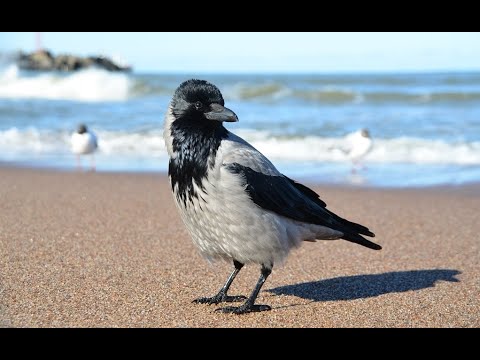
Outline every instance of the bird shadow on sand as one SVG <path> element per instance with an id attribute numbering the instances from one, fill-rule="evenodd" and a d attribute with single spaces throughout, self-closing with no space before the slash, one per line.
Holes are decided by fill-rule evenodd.
<path id="1" fill-rule="evenodd" d="M 459 282 L 459 280 L 454 277 L 462 273 L 458 270 L 444 269 L 434 269 L 430 270 L 418 270 L 389 272 L 380 274 L 376 274 L 349 276 L 346 276 L 285 286 L 265 290 L 276 295 L 291 295 L 306 299 L 313 301 L 327 301 L 350 300 L 373 297 L 385 294 L 419 290 L 435 286 L 438 281 Z"/>

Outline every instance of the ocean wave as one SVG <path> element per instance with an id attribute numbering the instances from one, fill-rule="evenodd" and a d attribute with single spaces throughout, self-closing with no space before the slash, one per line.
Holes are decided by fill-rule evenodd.
<path id="1" fill-rule="evenodd" d="M 363 90 L 355 89 L 351 87 L 335 85 L 309 86 L 303 86 L 300 84 L 289 85 L 279 82 L 273 82 L 253 83 L 240 82 L 226 87 L 223 91 L 224 97 L 228 100 L 242 100 L 246 101 L 255 100 L 266 102 L 271 102 L 282 101 L 285 99 L 290 99 L 321 104 L 346 104 L 351 103 L 356 104 L 360 103 L 385 104 L 393 103 L 402 104 L 423 104 L 480 102 L 480 91 L 460 89 L 432 91 L 420 91 L 422 90 L 412 91 L 407 87 L 403 89 Z"/>
<path id="2" fill-rule="evenodd" d="M 326 104 L 345 103 L 359 103 L 363 102 L 376 104 L 401 103 L 407 104 L 448 103 L 455 103 L 476 102 L 480 102 L 480 92 L 471 92 L 461 91 L 457 92 L 451 91 L 425 92 L 393 91 L 368 91 L 362 92 L 344 88 L 324 87 L 326 88 L 315 90 L 298 90 L 293 92 L 293 96 L 304 100 L 308 100 Z"/>
<path id="3" fill-rule="evenodd" d="M 301 99 L 306 100 L 314 101 L 322 103 L 349 103 L 353 102 L 358 103 L 364 101 L 364 95 L 347 88 L 342 88 L 330 86 L 326 86 L 322 88 L 315 90 L 297 90 L 292 94 L 296 97 Z"/>
<path id="4" fill-rule="evenodd" d="M 460 76 L 441 79 L 443 86 L 433 85 L 428 82 L 419 87 L 420 80 L 410 86 L 401 81 L 415 82 L 415 77 L 407 78 L 383 77 L 378 75 L 370 78 L 360 77 L 334 77 L 323 79 L 308 78 L 243 80 L 240 78 L 230 79 L 226 77 L 221 85 L 222 92 L 226 100 L 234 100 L 247 102 L 252 101 L 271 103 L 287 100 L 331 105 L 367 103 L 376 104 L 450 104 L 463 104 L 480 101 L 480 86 L 479 82 L 462 86 L 464 79 Z M 99 69 L 88 69 L 70 73 L 62 73 L 56 72 L 40 73 L 20 71 L 16 65 L 5 66 L 0 71 L 0 98 L 22 99 L 26 98 L 83 101 L 90 102 L 113 101 L 124 101 L 129 99 L 154 96 L 171 97 L 179 82 L 175 79 L 159 75 L 146 75 L 119 73 L 114 73 Z M 445 81 L 453 82 L 452 78 L 458 81 L 458 86 L 445 85 Z M 387 84 L 379 88 L 376 83 L 381 80 Z"/>
<path id="5" fill-rule="evenodd" d="M 376 138 L 372 149 L 366 156 L 364 161 L 374 163 L 439 164 L 480 165 L 480 142 L 463 142 L 449 143 L 439 140 L 432 140 L 409 137 L 400 137 L 391 139 Z M 348 133 L 345 137 L 293 136 L 274 136 L 267 131 L 259 131 L 251 129 L 237 130 L 238 135 L 244 138 L 260 151 L 273 160 L 296 163 L 302 162 L 309 163 L 341 163 L 350 161 L 344 150 Z M 49 131 L 32 128 L 22 130 L 11 128 L 0 132 L 0 160 L 13 159 L 17 156 L 64 154 L 70 153 L 70 133 L 63 131 Z M 96 130 L 99 140 L 99 153 L 106 157 L 114 157 L 137 158 L 142 157 L 149 158 L 166 159 L 167 155 L 161 130 L 153 130 L 133 132 Z"/>
<path id="6" fill-rule="evenodd" d="M 423 164 L 443 164 L 476 165 L 480 164 L 480 142 L 460 142 L 450 144 L 440 140 L 432 140 L 410 137 L 400 137 L 392 139 L 374 139 L 372 150 L 365 156 L 364 161 L 375 163 L 400 163 Z M 256 148 L 272 159 L 283 161 L 328 162 L 346 162 L 350 161 L 344 150 L 347 145 L 348 134 L 344 137 L 320 137 L 316 136 L 296 137 L 276 137 L 270 136 L 266 133 L 255 133 L 251 131 L 245 131 L 245 136 Z"/>
<path id="7" fill-rule="evenodd" d="M 291 90 L 283 84 L 276 82 L 268 82 L 256 84 L 247 83 L 243 82 L 239 82 L 234 85 L 226 87 L 223 92 L 225 97 L 230 99 L 239 100 L 262 99 L 270 99 L 272 100 L 279 99 L 291 94 Z"/>
<path id="8" fill-rule="evenodd" d="M 16 154 L 43 154 L 66 153 L 70 152 L 70 139 L 71 133 L 66 131 L 42 130 L 31 127 L 22 131 L 14 127 L 0 132 L 0 153 L 9 157 Z M 163 136 L 161 130 L 136 132 L 108 131 L 99 130 L 95 132 L 98 137 L 99 152 L 106 155 L 142 155 L 147 156 L 164 155 L 165 151 Z"/>
<path id="9" fill-rule="evenodd" d="M 156 79 L 150 79 L 143 77 L 139 77 L 135 79 L 131 79 L 132 84 L 129 89 L 129 93 L 130 97 L 138 98 L 144 96 L 148 96 L 163 95 L 172 96 L 175 90 L 175 87 L 169 85 L 171 84 L 161 82 Z"/>
<path id="10" fill-rule="evenodd" d="M 18 156 L 24 156 L 30 154 L 35 155 L 61 153 L 69 150 L 69 134 L 56 131 L 51 131 L 45 130 L 41 131 L 32 127 L 20 130 L 14 127 L 0 132 L 0 158 L 3 160 L 7 160 L 14 159 Z"/>
<path id="11" fill-rule="evenodd" d="M 16 65 L 8 65 L 0 74 L 0 98 L 27 98 L 40 99 L 63 100 L 86 101 L 90 102 L 107 101 L 122 101 L 127 99 L 131 90 L 132 85 L 132 81 L 127 74 L 113 73 L 104 70 L 96 69 L 87 69 L 72 73 L 58 73 L 54 72 L 34 74 L 23 74 Z"/>

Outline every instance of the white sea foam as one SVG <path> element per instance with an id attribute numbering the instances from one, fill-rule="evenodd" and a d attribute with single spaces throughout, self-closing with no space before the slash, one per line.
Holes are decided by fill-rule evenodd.
<path id="1" fill-rule="evenodd" d="M 132 83 L 127 74 L 121 73 L 114 73 L 99 69 L 88 69 L 66 74 L 52 72 L 33 75 L 24 75 L 18 69 L 16 65 L 9 65 L 0 72 L 0 98 L 28 98 L 85 101 L 91 102 L 100 101 L 121 101 L 128 98 Z"/>
<path id="2" fill-rule="evenodd" d="M 99 142 L 99 146 L 102 152 L 107 155 L 122 155 L 126 156 L 130 155 L 150 157 L 166 157 L 167 155 L 164 143 L 163 134 L 163 130 L 152 131 L 139 133 L 113 132 L 97 132 L 100 138 Z"/>
<path id="3" fill-rule="evenodd" d="M 480 164 L 480 142 L 467 142 L 449 143 L 439 140 L 432 140 L 409 137 L 400 137 L 392 139 L 374 139 L 372 149 L 364 158 L 364 162 L 381 163 L 442 164 L 473 165 Z M 285 161 L 332 162 L 346 162 L 350 161 L 344 150 L 347 146 L 346 137 L 336 138 L 320 137 L 316 136 L 284 138 L 273 137 L 263 133 L 253 133 L 249 131 L 244 135 L 256 148 L 270 158 Z"/>
<path id="4" fill-rule="evenodd" d="M 401 137 L 393 139 L 374 139 L 373 149 L 366 155 L 364 161 L 368 163 L 446 164 L 459 165 L 480 165 L 480 142 L 465 142 L 449 143 L 439 140 L 431 140 L 408 137 Z M 275 137 L 267 132 L 244 129 L 236 132 L 272 160 L 296 163 L 302 162 L 325 163 L 341 163 L 350 161 L 344 151 L 346 137 L 320 137 L 316 136 L 300 137 Z M 23 131 L 16 128 L 11 128 L 0 132 L 0 160 L 11 160 L 20 155 L 24 157 L 32 154 L 66 154 L 70 153 L 70 133 L 39 130 L 33 127 Z M 141 157 L 162 159 L 167 158 L 161 130 L 139 132 L 111 131 L 97 130 L 99 141 L 99 152 L 102 156 L 109 157 L 121 156 L 125 158 L 137 159 Z"/>
<path id="5" fill-rule="evenodd" d="M 18 154 L 46 154 L 65 151 L 65 146 L 69 140 L 69 135 L 50 131 L 40 131 L 34 128 L 29 128 L 25 130 L 19 130 L 14 127 L 0 132 L 0 150 L 2 158 L 13 158 Z"/>

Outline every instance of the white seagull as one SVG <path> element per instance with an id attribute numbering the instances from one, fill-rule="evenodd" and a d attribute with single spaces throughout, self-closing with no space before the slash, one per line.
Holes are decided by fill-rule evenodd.
<path id="1" fill-rule="evenodd" d="M 327 209 L 325 204 L 313 190 L 281 174 L 269 160 L 246 141 L 230 132 L 223 126 L 223 122 L 238 122 L 237 114 L 224 106 L 224 100 L 219 89 L 208 81 L 192 79 L 182 83 L 176 90 L 165 116 L 164 137 L 169 157 L 169 178 L 175 201 L 184 222 L 194 242 L 203 256 L 209 259 L 223 259 L 233 263 L 234 269 L 219 293 L 212 297 L 197 298 L 194 302 L 212 304 L 246 300 L 241 306 L 216 309 L 223 312 L 239 314 L 272 309 L 267 305 L 254 304 L 258 293 L 272 270 L 274 263 L 281 263 L 287 256 L 292 248 L 300 246 L 304 241 L 343 239 L 377 250 L 382 247 L 366 239 L 362 235 L 373 237 L 373 233 L 365 226 L 343 219 Z M 248 263 L 260 264 L 261 268 L 260 277 L 249 298 L 227 295 L 229 287 L 242 267 Z"/>
<path id="2" fill-rule="evenodd" d="M 95 171 L 95 164 L 94 153 L 98 147 L 97 139 L 96 135 L 92 131 L 88 130 L 86 125 L 80 124 L 77 129 L 78 130 L 71 135 L 71 149 L 74 154 L 76 154 L 77 160 L 77 166 L 80 171 L 82 169 L 80 156 L 86 154 L 92 154 L 91 159 L 91 167 L 92 171 Z"/>
<path id="3" fill-rule="evenodd" d="M 352 162 L 352 172 L 356 172 L 356 167 L 357 165 L 361 167 L 361 160 L 369 153 L 373 146 L 373 142 L 368 129 L 363 128 L 346 136 L 345 141 L 347 144 L 348 150 L 345 151 L 347 155 Z"/>

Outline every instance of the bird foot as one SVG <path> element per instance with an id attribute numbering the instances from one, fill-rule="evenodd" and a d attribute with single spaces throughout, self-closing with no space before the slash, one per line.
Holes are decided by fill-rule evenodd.
<path id="1" fill-rule="evenodd" d="M 238 307 L 234 307 L 228 306 L 230 307 L 219 308 L 215 310 L 216 312 L 229 313 L 233 313 L 238 315 L 253 312 L 269 311 L 272 308 L 268 305 L 250 305 L 244 304 Z"/>
<path id="2" fill-rule="evenodd" d="M 193 300 L 193 303 L 212 304 L 218 304 L 222 302 L 238 302 L 243 301 L 247 299 L 246 297 L 242 295 L 236 296 L 230 296 L 222 294 L 218 294 L 212 297 L 204 297 Z"/>

